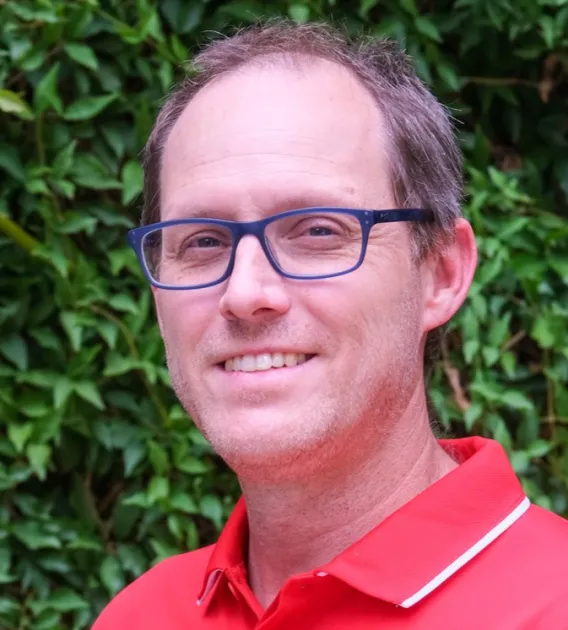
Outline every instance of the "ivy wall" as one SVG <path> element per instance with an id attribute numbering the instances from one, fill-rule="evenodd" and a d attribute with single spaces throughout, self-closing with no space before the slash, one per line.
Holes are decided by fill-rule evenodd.
<path id="1" fill-rule="evenodd" d="M 125 232 L 138 221 L 142 177 L 138 157 L 161 99 L 209 31 L 225 31 L 232 25 L 245 25 L 260 16 L 286 15 L 297 21 L 334 19 L 353 32 L 387 34 L 399 40 L 414 58 L 418 72 L 453 112 L 467 162 L 467 197 L 463 207 L 477 234 L 481 263 L 467 304 L 452 326 L 431 385 L 432 403 L 444 428 L 452 435 L 479 434 L 495 438 L 505 446 L 531 500 L 564 515 L 568 509 L 568 0 L 273 0 L 269 2 L 197 0 L 0 0 L 0 629 L 83 630 L 115 592 L 163 557 L 212 542 L 230 511 L 238 491 L 236 483 L 188 419 L 172 394 L 149 291 L 125 242 Z"/>

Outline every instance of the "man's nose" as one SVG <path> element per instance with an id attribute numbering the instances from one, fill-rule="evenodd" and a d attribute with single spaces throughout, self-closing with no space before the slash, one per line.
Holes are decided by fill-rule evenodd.
<path id="1" fill-rule="evenodd" d="M 266 256 L 258 239 L 250 235 L 243 237 L 237 247 L 234 266 L 232 273 L 226 284 L 226 289 L 220 301 L 220 312 L 227 320 L 243 320 L 253 323 L 261 323 L 271 321 L 285 314 L 290 309 L 290 300 L 285 285 L 284 279 L 271 265 Z"/>

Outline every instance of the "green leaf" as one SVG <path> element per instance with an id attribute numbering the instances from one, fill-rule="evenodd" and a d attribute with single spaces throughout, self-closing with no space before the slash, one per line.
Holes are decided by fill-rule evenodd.
<path id="1" fill-rule="evenodd" d="M 102 562 L 100 570 L 100 575 L 101 581 L 110 595 L 114 595 L 125 586 L 125 580 L 123 571 L 119 561 L 115 556 L 107 556 Z"/>
<path id="2" fill-rule="evenodd" d="M 549 263 L 551 267 L 562 279 L 564 283 L 568 285 L 568 257 L 555 255 L 557 256 L 550 256 Z"/>
<path id="3" fill-rule="evenodd" d="M 20 159 L 19 153 L 15 147 L 6 144 L 0 143 L 0 169 L 4 170 L 12 176 L 16 181 L 23 182 L 25 179 L 25 172 Z"/>
<path id="4" fill-rule="evenodd" d="M 170 27 L 174 32 L 182 34 L 190 32 L 199 26 L 201 22 L 206 5 L 202 2 L 188 2 L 184 0 L 162 0 L 160 7 L 161 12 L 163 13 Z"/>
<path id="5" fill-rule="evenodd" d="M 535 320 L 531 333 L 532 338 L 536 340 L 542 348 L 551 348 L 555 345 L 556 337 L 554 326 L 550 318 L 542 316 Z"/>
<path id="6" fill-rule="evenodd" d="M 23 3 L 10 3 L 10 8 L 12 12 L 19 16 L 22 20 L 30 22 L 34 21 L 43 22 L 50 24 L 55 24 L 58 20 L 57 14 L 52 10 L 41 8 L 41 4 L 31 7 L 27 6 Z"/>
<path id="7" fill-rule="evenodd" d="M 58 180 L 56 181 L 51 181 L 52 188 L 56 194 L 61 195 L 69 199 L 74 199 L 75 195 L 76 188 L 74 184 L 67 180 Z"/>
<path id="8" fill-rule="evenodd" d="M 551 49 L 554 48 L 555 43 L 556 39 L 556 21 L 552 16 L 548 15 L 543 15 L 539 21 L 542 36 L 546 44 L 547 48 Z"/>
<path id="9" fill-rule="evenodd" d="M 27 395 L 19 405 L 19 411 L 23 414 L 31 418 L 44 418 L 51 410 L 44 396 L 34 392 Z"/>
<path id="10" fill-rule="evenodd" d="M 527 449 L 527 454 L 532 458 L 540 458 L 546 455 L 555 447 L 554 443 L 547 441 L 543 439 L 537 439 L 529 445 Z"/>
<path id="11" fill-rule="evenodd" d="M 33 112 L 27 102 L 21 98 L 18 94 L 6 89 L 0 89 L 0 111 L 10 114 L 13 114 L 24 120 L 32 120 L 34 116 Z"/>
<path id="12" fill-rule="evenodd" d="M 38 387 L 49 389 L 51 389 L 59 378 L 59 374 L 57 372 L 48 370 L 29 370 L 20 374 L 17 379 L 19 383 L 24 383 L 31 384 Z"/>
<path id="13" fill-rule="evenodd" d="M 148 567 L 148 562 L 146 556 L 137 545 L 120 544 L 117 551 L 124 570 L 128 572 L 134 577 L 140 576 Z"/>
<path id="14" fill-rule="evenodd" d="M 115 101 L 118 95 L 114 94 L 109 94 L 109 95 L 89 97 L 85 97 L 74 102 L 67 108 L 64 114 L 64 118 L 69 121 L 80 121 L 92 119 L 99 114 L 114 101 Z"/>
<path id="15" fill-rule="evenodd" d="M 467 364 L 471 364 L 474 358 L 478 353 L 480 348 L 480 344 L 479 340 L 474 338 L 475 339 L 468 339 L 463 345 L 463 350 L 464 358 Z"/>
<path id="16" fill-rule="evenodd" d="M 44 481 L 47 473 L 47 468 L 51 455 L 51 449 L 48 445 L 42 444 L 30 444 L 26 449 L 26 453 L 32 469 L 36 473 L 40 480 Z"/>
<path id="17" fill-rule="evenodd" d="M 202 474 L 208 472 L 209 468 L 203 461 L 192 456 L 187 456 L 182 459 L 176 463 L 176 468 L 182 472 L 192 475 L 197 474 Z"/>
<path id="18" fill-rule="evenodd" d="M 42 79 L 37 86 L 34 93 L 34 106 L 37 113 L 40 113 L 51 107 L 60 115 L 63 110 L 63 104 L 58 92 L 58 76 L 60 64 L 56 62 Z"/>
<path id="19" fill-rule="evenodd" d="M 482 347 L 482 354 L 485 362 L 487 366 L 491 366 L 495 364 L 499 360 L 500 354 L 500 349 L 489 346 Z"/>
<path id="20" fill-rule="evenodd" d="M 56 179 L 60 179 L 66 176 L 72 166 L 74 154 L 77 146 L 77 141 L 76 139 L 62 148 L 57 154 L 52 165 L 52 176 Z"/>
<path id="21" fill-rule="evenodd" d="M 83 327 L 76 313 L 69 311 L 61 313 L 60 317 L 61 323 L 69 338 L 72 348 L 76 353 L 80 350 L 82 341 Z"/>
<path id="22" fill-rule="evenodd" d="M 140 361 L 129 357 L 121 356 L 116 353 L 110 353 L 108 356 L 105 368 L 103 372 L 103 376 L 108 377 L 119 376 L 127 373 L 131 371 L 140 369 L 141 367 Z"/>
<path id="23" fill-rule="evenodd" d="M 209 494 L 201 498 L 199 505 L 201 514 L 212 521 L 216 526 L 219 531 L 222 528 L 223 522 L 223 511 L 221 502 L 217 496 Z"/>
<path id="24" fill-rule="evenodd" d="M 26 190 L 31 193 L 35 195 L 49 195 L 49 189 L 46 183 L 43 179 L 39 178 L 31 178 L 26 180 L 25 185 Z"/>
<path id="25" fill-rule="evenodd" d="M 30 421 L 22 424 L 13 422 L 9 422 L 7 429 L 8 438 L 18 453 L 23 452 L 26 443 L 33 433 L 33 425 Z"/>
<path id="26" fill-rule="evenodd" d="M 111 266 L 111 272 L 113 276 L 117 275 L 125 268 L 138 271 L 138 265 L 135 254 L 131 248 L 123 247 L 125 248 L 118 248 L 113 251 L 109 252 L 109 258 Z"/>
<path id="27" fill-rule="evenodd" d="M 95 383 L 88 381 L 81 381 L 73 384 L 73 388 L 78 395 L 84 400 L 90 403 L 97 408 L 101 410 L 105 408 L 105 405 L 101 396 L 98 388 Z"/>
<path id="28" fill-rule="evenodd" d="M 89 608 L 89 604 L 87 600 L 77 594 L 76 592 L 66 588 L 61 588 L 54 591 L 45 601 L 45 607 L 63 613 L 79 610 L 87 609 Z"/>
<path id="29" fill-rule="evenodd" d="M 60 376 L 54 386 L 53 391 L 53 403 L 55 408 L 59 409 L 63 407 L 67 401 L 73 390 L 73 384 L 68 377 L 64 376 Z"/>
<path id="30" fill-rule="evenodd" d="M 530 411 L 534 409 L 534 404 L 524 394 L 519 391 L 510 390 L 505 392 L 502 397 L 502 403 L 507 406 L 520 411 Z"/>
<path id="31" fill-rule="evenodd" d="M 2 355 L 17 367 L 21 371 L 27 370 L 28 364 L 28 352 L 27 345 L 22 336 L 16 333 L 12 333 L 5 338 L 0 342 L 0 354 Z"/>
<path id="32" fill-rule="evenodd" d="M 129 477 L 134 471 L 136 467 L 144 458 L 146 454 L 146 449 L 142 442 L 136 441 L 129 443 L 123 451 L 123 459 L 124 473 L 125 477 Z M 147 501 L 145 495 L 143 495 L 145 502 L 143 507 L 147 507 Z"/>
<path id="33" fill-rule="evenodd" d="M 122 501 L 122 505 L 127 506 L 132 506 L 144 508 L 148 508 L 150 504 L 145 492 L 136 492 L 130 496 L 123 499 Z"/>
<path id="34" fill-rule="evenodd" d="M 40 245 L 33 250 L 33 256 L 38 259 L 44 260 L 57 270 L 57 271 L 62 278 L 67 278 L 69 271 L 69 262 L 63 253 L 46 246 Z"/>
<path id="35" fill-rule="evenodd" d="M 122 182 L 123 186 L 122 191 L 122 204 L 127 205 L 133 201 L 142 191 L 143 187 L 143 172 L 139 162 L 132 160 L 125 164 L 122 173 Z"/>
<path id="36" fill-rule="evenodd" d="M 168 530 L 174 537 L 178 542 L 182 541 L 184 537 L 184 527 L 186 518 L 184 516 L 177 514 L 169 514 L 167 521 Z"/>
<path id="37" fill-rule="evenodd" d="M 118 336 L 118 327 L 114 323 L 109 321 L 104 320 L 97 323 L 97 329 L 99 333 L 103 338 L 109 347 L 110 349 L 115 349 Z"/>
<path id="38" fill-rule="evenodd" d="M 163 476 L 169 471 L 169 459 L 166 450 L 156 442 L 152 440 L 148 444 L 148 452 L 150 461 L 156 474 Z"/>
<path id="39" fill-rule="evenodd" d="M 415 16 L 419 15 L 419 12 L 416 6 L 415 0 L 399 0 L 400 2 L 400 6 L 408 13 L 413 16 Z"/>
<path id="40" fill-rule="evenodd" d="M 122 185 L 117 179 L 110 174 L 108 168 L 94 155 L 83 155 L 76 156 L 71 169 L 70 176 L 77 185 L 82 187 L 97 190 L 104 190 L 121 189 Z"/>
<path id="41" fill-rule="evenodd" d="M 462 88 L 463 80 L 459 78 L 457 73 L 450 65 L 441 63 L 437 66 L 437 70 L 440 77 L 444 82 L 449 89 L 453 91 L 457 92 Z"/>
<path id="42" fill-rule="evenodd" d="M 186 544 L 186 549 L 193 550 L 197 549 L 199 546 L 199 533 L 196 524 L 192 521 L 188 521 L 186 528 L 186 539 L 185 546 Z"/>
<path id="43" fill-rule="evenodd" d="M 66 218 L 64 222 L 57 227 L 57 231 L 62 234 L 74 234 L 84 232 L 90 236 L 94 233 L 97 223 L 97 218 L 84 214 L 83 215 L 77 214 L 72 214 Z"/>
<path id="44" fill-rule="evenodd" d="M 434 41 L 439 42 L 443 41 L 437 28 L 432 21 L 423 16 L 418 16 L 415 20 L 415 25 L 418 32 L 428 38 Z"/>
<path id="45" fill-rule="evenodd" d="M 168 496 L 169 492 L 169 482 L 167 478 L 158 476 L 154 476 L 150 482 L 147 492 L 147 498 L 151 505 L 162 499 L 164 499 Z"/>
<path id="46" fill-rule="evenodd" d="M 199 511 L 197 506 L 194 500 L 185 492 L 176 492 L 176 494 L 171 497 L 170 504 L 173 509 L 186 513 L 191 514 L 197 514 Z"/>
<path id="47" fill-rule="evenodd" d="M 69 42 L 63 47 L 71 59 L 72 59 L 83 66 L 95 71 L 99 68 L 97 57 L 91 48 L 85 45 L 74 42 Z"/>
<path id="48" fill-rule="evenodd" d="M 289 16 L 295 21 L 302 24 L 308 22 L 310 18 L 310 9 L 308 5 L 301 3 L 294 3 L 289 6 L 288 11 Z"/>
<path id="49" fill-rule="evenodd" d="M 28 520 L 14 525 L 12 529 L 13 535 L 29 549 L 33 550 L 46 549 L 61 549 L 62 545 L 61 541 L 54 535 L 48 532 L 37 522 Z"/>
<path id="50" fill-rule="evenodd" d="M 464 424 L 467 431 L 471 431 L 473 429 L 474 425 L 482 416 L 484 410 L 483 406 L 476 402 L 470 405 L 464 413 Z"/>
<path id="51" fill-rule="evenodd" d="M 138 314 L 139 310 L 138 306 L 130 296 L 126 294 L 120 294 L 114 295 L 108 300 L 108 305 L 113 309 L 119 311 L 125 312 L 129 312 L 134 314 Z"/>
<path id="52" fill-rule="evenodd" d="M 9 597 L 0 596 L 0 616 L 4 616 L 7 617 L 13 615 L 19 615 L 21 612 L 21 605 L 15 598 Z"/>

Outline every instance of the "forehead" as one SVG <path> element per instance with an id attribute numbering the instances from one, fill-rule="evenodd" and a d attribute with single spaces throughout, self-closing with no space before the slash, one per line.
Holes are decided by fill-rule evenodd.
<path id="1" fill-rule="evenodd" d="M 164 214 L 175 214 L 180 208 L 221 205 L 230 197 L 233 205 L 267 206 L 280 204 L 277 199 L 288 196 L 316 198 L 327 191 L 331 199 L 350 199 L 354 202 L 378 205 L 390 191 L 386 139 L 381 112 L 368 92 L 348 70 L 330 62 L 318 60 L 308 60 L 296 65 L 277 63 L 246 66 L 208 84 L 190 102 L 172 129 L 164 147 L 161 176 L 161 206 Z"/>

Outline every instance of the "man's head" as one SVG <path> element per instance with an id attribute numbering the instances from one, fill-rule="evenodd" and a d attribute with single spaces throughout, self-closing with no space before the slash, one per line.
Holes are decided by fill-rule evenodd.
<path id="1" fill-rule="evenodd" d="M 385 209 L 410 207 L 431 209 L 437 218 L 431 226 L 379 225 L 372 228 L 364 264 L 352 274 L 323 280 L 292 280 L 272 269 L 258 241 L 250 235 L 239 243 L 232 277 L 219 285 L 193 291 L 155 291 L 157 310 L 174 386 L 181 400 L 217 450 L 242 477 L 291 469 L 299 458 L 306 467 L 364 449 L 393 430 L 396 419 L 423 400 L 422 359 L 427 333 L 448 321 L 464 299 L 476 261 L 468 224 L 457 222 L 461 190 L 460 159 L 446 113 L 415 76 L 407 59 L 388 42 L 349 44 L 328 27 L 279 24 L 256 28 L 211 45 L 197 57 L 198 74 L 179 88 L 163 108 L 146 149 L 144 223 L 202 216 L 240 221 L 259 220 L 283 211 L 313 206 Z M 304 354 L 310 359 L 298 366 L 250 372 L 227 372 L 224 360 L 235 357 L 265 355 L 277 363 L 285 352 L 291 364 Z"/>

